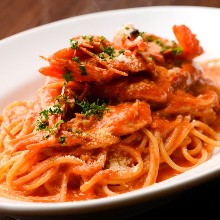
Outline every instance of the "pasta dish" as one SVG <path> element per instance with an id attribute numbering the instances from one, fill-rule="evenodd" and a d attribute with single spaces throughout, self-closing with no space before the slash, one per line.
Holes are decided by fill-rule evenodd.
<path id="1" fill-rule="evenodd" d="M 91 200 L 120 194 L 135 190 L 155 184 L 191 169 L 209 160 L 215 147 L 220 146 L 220 141 L 218 136 L 220 117 L 219 107 L 220 93 L 215 73 L 220 69 L 217 61 L 212 63 L 197 63 L 194 59 L 205 52 L 196 35 L 185 25 L 174 25 L 173 30 L 176 40 L 171 40 L 146 32 L 140 31 L 131 24 L 126 24 L 118 30 L 111 41 L 105 37 L 96 35 L 76 36 L 70 39 L 70 46 L 55 52 L 48 57 L 40 56 L 48 64 L 39 69 L 40 73 L 45 76 L 45 84 L 36 91 L 36 96 L 32 100 L 14 102 L 5 107 L 0 118 L 0 196 L 17 200 L 37 202 L 61 202 Z"/>

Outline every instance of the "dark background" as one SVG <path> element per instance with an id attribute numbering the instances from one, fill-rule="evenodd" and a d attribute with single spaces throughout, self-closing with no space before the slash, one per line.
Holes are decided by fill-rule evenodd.
<path id="1" fill-rule="evenodd" d="M 216 7 L 220 8 L 220 0 L 0 0 L 0 40 L 7 37 L 22 31 L 51 22 L 66 18 L 89 13 L 118 9 L 138 7 L 172 5 L 197 6 Z M 129 218 L 129 220 L 136 219 L 157 219 L 161 218 L 180 219 L 220 219 L 220 177 L 206 183 L 198 184 L 198 186 L 186 191 L 160 206 L 142 214 L 139 214 L 134 217 Z M 0 215 L 0 220 L 5 220 L 10 218 L 6 217 Z"/>
<path id="2" fill-rule="evenodd" d="M 19 32 L 44 24 L 74 16 L 90 13 L 109 10 L 128 8 L 139 7 L 153 6 L 174 5 L 202 6 L 213 7 L 220 7 L 220 0 L 0 0 L 0 39 L 4 38 Z"/>

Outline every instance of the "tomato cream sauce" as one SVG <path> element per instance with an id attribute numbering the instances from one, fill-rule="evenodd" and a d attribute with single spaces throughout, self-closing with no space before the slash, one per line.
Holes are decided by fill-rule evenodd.
<path id="1" fill-rule="evenodd" d="M 212 59 L 214 60 L 209 60 L 201 63 L 199 64 L 204 72 L 205 73 L 204 76 L 212 80 L 218 84 L 219 86 L 220 84 L 220 59 Z"/>
<path id="2" fill-rule="evenodd" d="M 220 59 L 211 59 L 213 60 L 208 60 L 199 64 L 199 65 L 204 73 L 204 77 L 210 80 L 216 84 L 217 84 L 217 88 L 218 86 L 220 91 Z M 215 121 L 211 126 L 217 131 L 220 132 L 220 118 L 219 113 Z"/>

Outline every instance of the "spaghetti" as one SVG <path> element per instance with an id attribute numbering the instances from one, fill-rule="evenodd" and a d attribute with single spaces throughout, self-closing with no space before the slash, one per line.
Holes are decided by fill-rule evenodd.
<path id="1" fill-rule="evenodd" d="M 149 186 L 184 172 L 205 162 L 211 157 L 214 147 L 220 146 L 216 123 L 219 117 L 219 102 L 220 92 L 207 68 L 209 65 L 194 63 L 194 58 L 202 54 L 203 50 L 198 40 L 186 25 L 174 26 L 173 30 L 178 43 L 163 38 L 149 33 L 141 32 L 130 24 L 126 24 L 116 33 L 112 41 L 107 40 L 104 36 L 76 36 L 70 40 L 70 47 L 59 50 L 49 57 L 41 57 L 50 63 L 38 71 L 46 77 L 46 83 L 37 91 L 36 96 L 33 100 L 15 102 L 5 107 L 1 116 L 0 139 L 0 195 L 12 199 L 37 202 L 63 202 L 96 199 L 109 196 L 113 196 Z"/>

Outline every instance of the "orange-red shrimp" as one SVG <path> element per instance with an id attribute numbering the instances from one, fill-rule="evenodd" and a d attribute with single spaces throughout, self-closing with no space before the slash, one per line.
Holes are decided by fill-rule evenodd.
<path id="1" fill-rule="evenodd" d="M 118 143 L 120 141 L 120 137 L 126 135 L 131 134 L 136 131 L 144 127 L 152 122 L 150 106 L 146 102 L 142 101 L 137 101 L 133 102 L 127 102 L 119 104 L 115 106 L 107 106 L 108 111 L 104 112 L 103 118 L 100 120 L 94 117 L 84 118 L 81 114 L 77 114 L 76 117 L 62 125 L 60 131 L 62 135 L 66 137 L 65 145 L 67 146 L 82 145 L 83 148 L 95 148 L 106 147 L 110 145 Z M 71 133 L 66 131 L 71 129 Z"/>
<path id="2" fill-rule="evenodd" d="M 202 76 L 202 71 L 194 62 L 188 61 L 186 61 L 182 63 L 181 67 L 174 67 L 168 70 L 168 73 L 169 81 L 173 89 L 179 88 L 183 89 L 187 89 L 191 86 L 195 84 Z"/>
<path id="3" fill-rule="evenodd" d="M 156 82 L 143 77 L 144 76 L 135 76 L 131 78 L 120 79 L 116 81 L 111 82 L 107 84 L 103 87 L 99 85 L 95 85 L 91 87 L 92 92 L 99 97 L 104 98 L 116 100 L 121 102 L 122 101 L 133 101 L 137 99 L 140 100 L 144 100 L 154 104 L 161 103 L 165 103 L 167 99 L 170 92 L 169 84 L 168 80 L 163 80 L 157 79 Z"/>
<path id="4" fill-rule="evenodd" d="M 187 60 L 191 59 L 201 54 L 203 50 L 195 36 L 186 25 L 173 25 L 173 30 L 179 44 L 147 33 L 141 33 L 131 25 L 125 25 L 114 37 L 112 42 L 108 41 L 104 36 L 77 36 L 71 39 L 71 48 L 65 48 L 56 52 L 51 56 L 45 59 L 49 62 L 50 66 L 41 68 L 40 71 L 43 75 L 55 77 L 59 78 L 63 78 L 64 74 L 68 72 L 73 76 L 75 81 L 84 82 L 90 82 L 105 83 L 122 76 L 126 76 L 143 71 L 152 73 L 155 73 L 156 65 L 160 64 L 165 65 L 167 58 L 176 56 L 178 59 Z M 172 66 L 176 66 L 174 62 Z"/>
<path id="5" fill-rule="evenodd" d="M 214 121 L 216 118 L 216 114 L 214 109 L 219 109 L 219 101 L 217 93 L 213 91 L 207 91 L 203 93 L 205 94 L 201 94 L 198 96 L 194 96 L 189 93 L 186 92 L 181 90 L 178 90 L 170 99 L 167 103 L 167 105 L 164 109 L 157 112 L 158 114 L 163 115 L 189 115 L 193 117 L 194 118 L 198 118 L 202 121 L 205 121 L 207 124 Z"/>
<path id="6" fill-rule="evenodd" d="M 117 32 L 113 38 L 113 41 L 115 48 L 120 49 L 127 49 L 133 51 L 138 49 L 143 51 L 146 50 L 147 43 L 146 45 L 146 43 L 140 35 L 140 33 L 138 29 L 134 28 L 135 27 L 131 24 L 126 24 Z"/>
<path id="7" fill-rule="evenodd" d="M 199 41 L 196 37 L 187 26 L 183 25 L 173 25 L 173 31 L 177 40 L 179 45 L 173 41 L 168 40 L 149 33 L 140 32 L 136 29 L 130 24 L 129 24 L 122 27 L 116 34 L 113 39 L 113 42 L 116 48 L 121 48 L 128 49 L 134 52 L 142 55 L 145 59 L 151 57 L 160 63 L 164 63 L 167 56 L 171 56 L 171 57 L 175 56 L 182 59 L 192 59 L 199 55 L 203 53 L 203 48 L 200 46 Z"/>
<path id="8" fill-rule="evenodd" d="M 173 27 L 173 31 L 176 37 L 176 38 L 183 50 L 182 56 L 186 59 L 192 59 L 200 55 L 204 52 L 203 48 L 200 46 L 199 41 L 196 37 L 196 35 L 192 33 L 190 29 L 185 25 L 174 25 Z"/>
<path id="9" fill-rule="evenodd" d="M 120 76 L 126 76 L 130 73 L 134 73 L 145 70 L 150 72 L 154 72 L 154 66 L 149 62 L 147 63 L 141 56 L 137 56 L 133 55 L 130 51 L 123 51 L 115 49 L 111 43 L 103 37 L 97 36 L 91 36 L 87 37 L 80 36 L 72 39 L 72 42 L 74 42 L 74 46 L 71 48 L 65 48 L 56 52 L 51 56 L 45 59 L 50 62 L 50 66 L 44 67 L 39 70 L 43 75 L 61 78 L 68 72 L 71 73 L 75 81 L 88 82 L 106 82 L 111 80 Z"/>
<path id="10" fill-rule="evenodd" d="M 151 60 L 152 59 L 158 63 L 164 63 L 166 58 L 165 54 L 172 52 L 176 50 L 177 44 L 164 38 L 159 37 L 155 35 L 149 33 L 141 32 L 132 25 L 131 24 L 127 24 L 122 27 L 116 34 L 113 39 L 113 42 L 116 48 L 121 49 L 126 49 L 130 50 L 134 54 L 139 54 L 147 61 Z"/>

